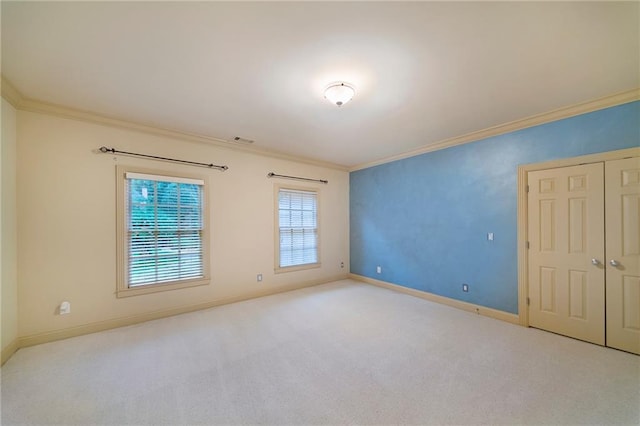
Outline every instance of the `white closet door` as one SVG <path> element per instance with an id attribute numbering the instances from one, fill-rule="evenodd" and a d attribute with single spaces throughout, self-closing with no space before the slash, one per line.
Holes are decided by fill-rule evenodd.
<path id="1" fill-rule="evenodd" d="M 605 345 L 604 198 L 604 163 L 591 164 L 528 172 L 529 193 L 528 198 L 529 272 L 529 317 L 531 326 L 591 342 Z"/>
<path id="2" fill-rule="evenodd" d="M 607 345 L 616 348 L 635 353 L 640 355 L 640 189 L 640 157 L 606 162 L 606 252 L 607 258 L 606 287 L 607 319 L 606 323 Z"/>

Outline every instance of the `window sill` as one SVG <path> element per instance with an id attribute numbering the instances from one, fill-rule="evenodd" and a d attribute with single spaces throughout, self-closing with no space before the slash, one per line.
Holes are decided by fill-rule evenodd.
<path id="1" fill-rule="evenodd" d="M 176 281 L 159 284 L 149 284 L 131 288 L 119 288 L 116 293 L 117 298 L 121 298 L 139 295 L 168 291 L 185 288 L 206 285 L 210 284 L 210 278 L 201 278 L 192 280 Z"/>
<path id="2" fill-rule="evenodd" d="M 321 267 L 321 263 L 316 263 L 292 266 L 286 267 L 278 267 L 277 265 L 274 271 L 276 274 L 281 273 L 292 272 L 311 269 L 319 268 Z"/>

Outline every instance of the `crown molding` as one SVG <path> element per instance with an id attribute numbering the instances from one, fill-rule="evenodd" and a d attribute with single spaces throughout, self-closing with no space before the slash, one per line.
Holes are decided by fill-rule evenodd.
<path id="1" fill-rule="evenodd" d="M 24 99 L 19 105 L 18 109 L 30 112 L 34 112 L 93 123 L 111 127 L 126 129 L 164 137 L 211 145 L 226 149 L 301 163 L 344 171 L 349 171 L 346 166 L 331 163 L 300 156 L 297 156 L 253 146 L 239 145 L 214 137 L 188 132 L 162 128 L 151 125 L 143 124 L 91 112 L 29 99 Z"/>
<path id="2" fill-rule="evenodd" d="M 18 109 L 19 105 L 20 105 L 24 98 L 20 92 L 2 75 L 0 85 L 2 99 L 3 98 L 8 101 L 14 108 Z"/>
<path id="3" fill-rule="evenodd" d="M 254 146 L 238 145 L 219 138 L 188 132 L 163 128 L 147 124 L 139 123 L 101 114 L 50 103 L 24 97 L 9 81 L 2 77 L 2 96 L 18 110 L 33 112 L 97 124 L 105 126 L 136 131 L 149 134 L 192 142 L 211 145 L 221 148 L 290 161 L 343 171 L 348 171 L 348 167 L 342 165 L 284 153 Z"/>
<path id="4" fill-rule="evenodd" d="M 423 154 L 496 136 L 524 129 L 599 110 L 640 100 L 640 87 L 631 90 L 608 96 L 539 114 L 463 135 L 447 139 L 409 151 L 370 162 L 359 164 L 349 168 L 350 172 L 416 156 Z"/>
<path id="5" fill-rule="evenodd" d="M 358 164 L 350 167 L 342 165 L 284 153 L 254 146 L 238 145 L 219 138 L 188 132 L 162 128 L 153 125 L 143 124 L 92 112 L 26 98 L 2 75 L 1 82 L 1 96 L 17 109 L 83 121 L 111 127 L 126 129 L 159 136 L 216 146 L 221 148 L 327 168 L 351 172 L 407 158 L 512 132 L 631 102 L 640 100 L 640 87 L 631 90 L 539 114 L 437 142 L 409 151 L 370 162 Z"/>

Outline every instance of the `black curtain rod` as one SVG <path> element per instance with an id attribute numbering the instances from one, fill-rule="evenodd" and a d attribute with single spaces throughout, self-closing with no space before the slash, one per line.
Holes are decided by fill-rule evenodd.
<path id="1" fill-rule="evenodd" d="M 292 176 L 282 175 L 276 174 L 272 172 L 271 172 L 269 173 L 268 173 L 267 177 L 271 178 L 276 177 L 288 179 L 299 180 L 304 181 L 317 182 L 325 184 L 328 184 L 328 180 L 316 179 Z"/>
<path id="2" fill-rule="evenodd" d="M 114 148 L 108 148 L 103 146 L 98 149 L 103 153 L 107 153 L 108 152 L 116 154 L 121 154 L 140 157 L 153 159 L 173 162 L 216 169 L 222 171 L 228 170 L 228 166 L 224 165 L 224 166 L 215 165 L 211 163 L 205 163 L 189 161 L 157 156 L 136 153 L 117 150 Z"/>

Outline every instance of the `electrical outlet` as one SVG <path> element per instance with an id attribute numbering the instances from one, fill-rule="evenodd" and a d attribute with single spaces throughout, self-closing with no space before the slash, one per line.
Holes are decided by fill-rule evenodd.
<path id="1" fill-rule="evenodd" d="M 468 284 L 462 284 L 462 290 L 463 292 L 467 292 L 469 291 L 469 287 Z"/>
<path id="2" fill-rule="evenodd" d="M 376 268 L 376 272 L 377 274 L 381 274 L 382 272 L 382 268 L 381 266 L 377 266 Z"/>
<path id="3" fill-rule="evenodd" d="M 494 234 L 495 233 L 491 232 L 487 234 L 487 237 L 488 241 L 493 241 L 494 239 Z"/>
<path id="4" fill-rule="evenodd" d="M 262 282 L 263 279 L 263 275 L 261 274 L 257 274 L 257 282 Z"/>
<path id="5" fill-rule="evenodd" d="M 61 303 L 59 307 L 59 314 L 62 315 L 69 314 L 70 312 L 70 302 L 66 301 L 65 301 Z"/>
<path id="6" fill-rule="evenodd" d="M 341 268 L 344 268 L 344 262 L 341 262 L 340 265 Z"/>

